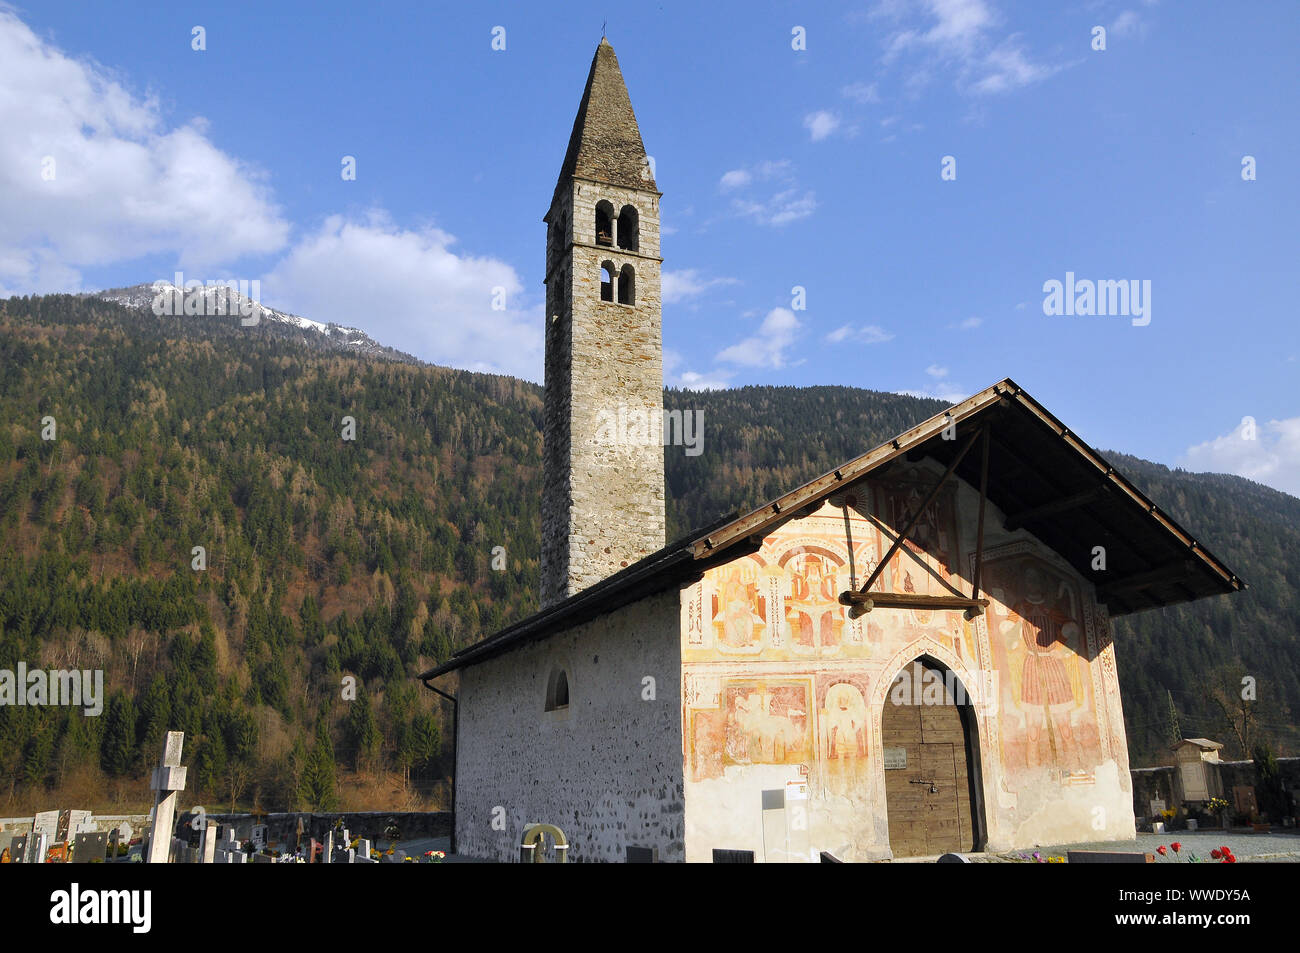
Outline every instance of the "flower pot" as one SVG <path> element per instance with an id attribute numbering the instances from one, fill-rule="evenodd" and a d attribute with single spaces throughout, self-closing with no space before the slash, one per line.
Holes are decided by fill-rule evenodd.
<path id="1" fill-rule="evenodd" d="M 1165 824 L 1162 820 L 1161 822 L 1153 822 L 1152 827 L 1153 833 L 1158 834 L 1165 834 Z"/>
<path id="2" fill-rule="evenodd" d="M 1198 828 L 1198 820 L 1194 818 L 1188 818 L 1186 822 L 1188 831 L 1196 831 Z"/>

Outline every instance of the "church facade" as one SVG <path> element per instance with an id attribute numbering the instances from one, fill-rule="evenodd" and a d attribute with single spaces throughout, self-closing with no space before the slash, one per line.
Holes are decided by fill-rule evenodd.
<path id="1" fill-rule="evenodd" d="M 525 825 L 548 822 L 566 832 L 572 861 L 623 861 L 631 848 L 649 848 L 663 861 L 709 861 L 721 850 L 759 861 L 874 860 L 1134 837 L 1134 817 L 1111 616 L 1243 589 L 1245 584 L 1015 383 L 1006 379 L 861 456 L 757 509 L 665 546 L 662 446 L 609 438 L 605 422 L 643 413 L 656 422 L 662 413 L 659 197 L 617 60 L 604 39 L 595 56 L 548 215 L 546 381 L 541 612 L 463 650 L 420 678 L 458 677 L 455 822 L 458 853 L 514 860 Z"/>

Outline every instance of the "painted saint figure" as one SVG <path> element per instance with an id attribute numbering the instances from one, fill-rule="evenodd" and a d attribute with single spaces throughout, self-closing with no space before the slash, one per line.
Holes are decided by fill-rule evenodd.
<path id="1" fill-rule="evenodd" d="M 1048 581 L 1042 570 L 1030 565 L 1023 573 L 1024 595 L 1011 608 L 1011 612 L 1002 629 L 1014 639 L 1019 636 L 1024 655 L 1020 673 L 1019 706 L 1027 720 L 1029 766 L 1053 764 L 1063 768 L 1076 767 L 1077 755 L 1070 724 L 1070 713 L 1078 701 L 1075 686 L 1068 667 L 1076 661 L 1070 647 L 1078 645 L 1079 627 L 1070 614 L 1062 611 L 1048 595 Z M 1047 751 L 1041 750 L 1046 731 Z"/>

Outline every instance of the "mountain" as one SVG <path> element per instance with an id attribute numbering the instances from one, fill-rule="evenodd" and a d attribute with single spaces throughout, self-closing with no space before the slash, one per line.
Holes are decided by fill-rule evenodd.
<path id="1" fill-rule="evenodd" d="M 0 667 L 102 668 L 108 697 L 101 718 L 52 707 L 0 707 L 0 813 L 17 814 L 58 801 L 102 810 L 146 800 L 148 769 L 165 729 L 185 730 L 192 803 L 279 809 L 354 805 L 376 809 L 446 803 L 449 712 L 411 677 L 456 649 L 536 610 L 540 527 L 542 393 L 538 386 L 510 378 L 452 370 L 329 343 L 353 338 L 269 318 L 246 328 L 237 315 L 175 316 L 85 295 L 0 300 Z M 1300 642 L 1300 500 L 1236 477 L 1187 473 L 1114 453 L 1106 456 L 1252 585 L 1247 592 L 1116 620 L 1116 647 L 1133 763 L 1168 762 L 1165 738 L 1175 718 L 1182 733 L 1234 741 L 1221 702 L 1232 712 L 1246 676 L 1258 694 L 1252 724 L 1281 753 L 1298 753 Z M 716 392 L 665 391 L 666 407 L 703 411 L 705 453 L 665 450 L 671 536 L 774 497 L 933 415 L 940 402 L 844 387 L 746 387 Z"/>
<path id="2" fill-rule="evenodd" d="M 241 293 L 237 282 L 208 284 L 201 288 L 186 289 L 167 280 L 89 293 L 84 295 L 119 304 L 126 308 L 148 310 L 159 316 L 218 317 L 239 317 L 243 326 L 265 326 L 304 345 L 374 356 L 381 356 L 410 363 L 419 363 L 413 356 L 378 343 L 361 330 L 330 323 L 326 324 L 264 306 L 248 294 Z M 245 290 L 253 290 L 258 283 L 243 282 Z"/>

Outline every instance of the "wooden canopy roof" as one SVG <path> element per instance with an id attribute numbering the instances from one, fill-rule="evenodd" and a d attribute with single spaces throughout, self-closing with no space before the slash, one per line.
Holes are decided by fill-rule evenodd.
<path id="1" fill-rule="evenodd" d="M 543 637 L 678 583 L 700 577 L 705 569 L 756 547 L 767 533 L 780 523 L 813 512 L 826 498 L 862 480 L 897 458 L 933 458 L 967 482 L 978 488 L 984 475 L 982 453 L 965 453 L 971 442 L 962 438 L 983 430 L 988 440 L 986 498 L 1005 514 L 1006 529 L 1025 528 L 1066 559 L 1083 577 L 1096 584 L 1098 600 L 1115 616 L 1242 590 L 1247 584 L 1013 381 L 1006 378 L 889 441 L 761 507 L 687 536 L 583 591 L 457 653 L 450 660 L 420 675 L 422 681 L 499 654 L 519 642 Z M 1106 548 L 1106 570 L 1092 570 L 1096 546 Z"/>

